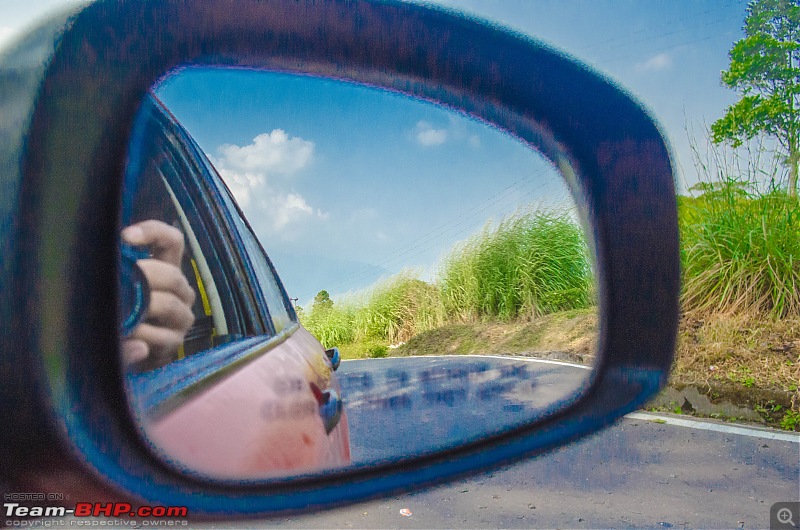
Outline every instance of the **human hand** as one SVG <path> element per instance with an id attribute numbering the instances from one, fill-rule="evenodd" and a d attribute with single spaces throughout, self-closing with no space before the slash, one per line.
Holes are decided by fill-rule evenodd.
<path id="1" fill-rule="evenodd" d="M 131 245 L 148 248 L 153 258 L 137 260 L 137 265 L 144 274 L 150 289 L 150 301 L 144 319 L 122 341 L 123 362 L 127 365 L 144 361 L 157 366 L 164 364 L 183 342 L 184 336 L 195 320 L 192 310 L 195 293 L 180 268 L 184 249 L 184 238 L 180 230 L 159 220 L 148 220 L 126 227 L 121 233 L 122 240 Z"/>

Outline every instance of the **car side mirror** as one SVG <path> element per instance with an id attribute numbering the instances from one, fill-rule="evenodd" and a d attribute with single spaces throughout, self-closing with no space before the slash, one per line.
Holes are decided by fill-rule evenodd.
<path id="1" fill-rule="evenodd" d="M 113 498 L 186 507 L 191 516 L 252 515 L 332 506 L 442 482 L 543 453 L 601 429 L 648 401 L 666 382 L 674 351 L 678 320 L 679 270 L 677 212 L 670 152 L 657 126 L 637 102 L 607 79 L 538 42 L 444 10 L 398 2 L 316 2 L 238 0 L 235 5 L 189 2 L 96 2 L 67 17 L 53 19 L 0 56 L 0 242 L 0 318 L 3 322 L 0 373 L 0 414 L 6 426 L 0 434 L 0 482 L 33 489 L 68 476 L 76 492 L 112 491 Z M 509 133 L 546 156 L 563 174 L 588 229 L 595 262 L 600 319 L 596 363 L 587 389 L 539 418 L 436 452 L 311 475 L 256 481 L 210 481 L 169 465 L 144 443 L 127 405 L 119 351 L 119 236 L 123 181 L 136 115 L 151 88 L 164 74 L 188 65 L 261 69 L 338 79 L 397 92 L 454 109 Z"/>

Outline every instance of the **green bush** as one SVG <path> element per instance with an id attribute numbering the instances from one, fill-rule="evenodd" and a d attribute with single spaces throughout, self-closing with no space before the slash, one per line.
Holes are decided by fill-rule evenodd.
<path id="1" fill-rule="evenodd" d="M 796 411 L 787 411 L 784 415 L 780 423 L 781 427 L 786 430 L 794 431 L 800 429 L 800 412 Z"/>
<path id="2" fill-rule="evenodd" d="M 357 338 L 380 339 L 393 343 L 407 340 L 418 333 L 440 326 L 444 321 L 444 313 L 438 290 L 435 286 L 417 279 L 412 272 L 404 271 L 373 287 L 365 294 L 363 302 L 356 313 L 355 328 Z"/>
<path id="3" fill-rule="evenodd" d="M 372 343 L 366 346 L 366 353 L 367 357 L 372 358 L 382 358 L 388 356 L 388 346 L 378 343 Z"/>
<path id="4" fill-rule="evenodd" d="M 364 293 L 327 305 L 315 304 L 310 312 L 304 312 L 300 322 L 327 347 L 365 340 L 377 340 L 392 343 L 406 340 L 418 333 L 438 327 L 444 323 L 444 312 L 437 287 L 416 278 L 413 272 L 405 271 L 377 284 Z"/>
<path id="5" fill-rule="evenodd" d="M 346 303 L 336 305 L 332 304 L 328 305 L 314 305 L 310 311 L 304 311 L 299 316 L 301 323 L 310 332 L 327 348 L 349 343 L 356 339 L 353 323 L 356 309 L 353 305 Z"/>
<path id="6" fill-rule="evenodd" d="M 585 238 L 581 228 L 564 212 L 531 210 L 506 219 L 496 227 L 487 226 L 481 232 L 453 250 L 445 259 L 441 268 L 438 282 L 444 306 L 449 317 L 464 320 L 486 317 L 495 317 L 508 320 L 522 316 L 538 316 L 560 311 L 587 307 L 592 301 L 592 277 Z"/>

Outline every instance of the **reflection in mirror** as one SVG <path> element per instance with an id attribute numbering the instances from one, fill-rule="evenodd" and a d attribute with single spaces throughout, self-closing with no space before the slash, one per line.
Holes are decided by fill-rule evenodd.
<path id="1" fill-rule="evenodd" d="M 139 111 L 131 139 L 123 189 L 120 271 L 120 340 L 129 402 L 144 439 L 169 464 L 203 477 L 227 480 L 252 480 L 346 466 L 393 462 L 445 449 L 526 424 L 574 399 L 586 385 L 594 351 L 597 320 L 589 247 L 563 179 L 550 163 L 514 138 L 464 115 L 396 94 L 342 82 L 282 74 L 233 70 L 187 69 L 156 86 Z"/>

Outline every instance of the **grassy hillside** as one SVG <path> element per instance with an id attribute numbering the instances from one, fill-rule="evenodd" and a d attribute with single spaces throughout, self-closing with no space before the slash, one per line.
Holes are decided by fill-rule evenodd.
<path id="1" fill-rule="evenodd" d="M 591 306 L 593 297 L 592 278 L 586 246 L 581 229 L 572 221 L 566 212 L 529 210 L 508 218 L 496 226 L 487 225 L 482 231 L 453 249 L 442 261 L 437 279 L 432 283 L 423 282 L 410 270 L 375 285 L 364 292 L 330 303 L 316 303 L 307 311 L 301 311 L 301 322 L 327 347 L 358 343 L 370 348 L 375 343 L 383 342 L 387 345 L 406 341 L 420 333 L 451 323 L 471 323 L 487 319 L 507 321 L 531 319 L 558 311 L 581 309 Z"/>

